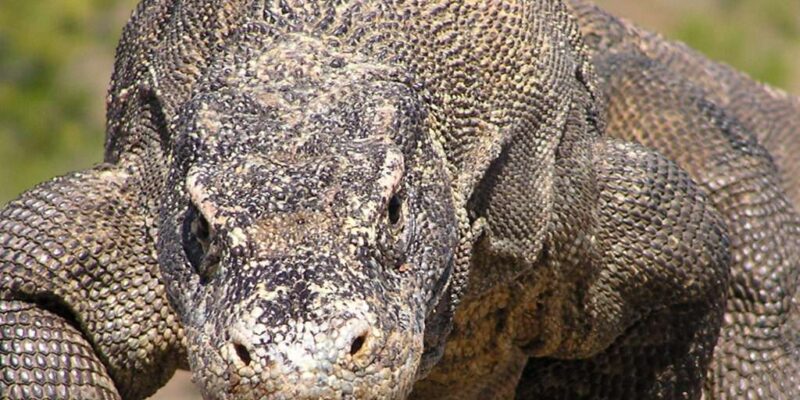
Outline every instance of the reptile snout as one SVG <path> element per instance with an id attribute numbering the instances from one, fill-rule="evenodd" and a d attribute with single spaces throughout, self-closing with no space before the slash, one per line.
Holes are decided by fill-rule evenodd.
<path id="1" fill-rule="evenodd" d="M 384 349 L 386 335 L 375 326 L 375 318 L 365 313 L 346 311 L 326 322 L 296 321 L 286 325 L 287 330 L 279 330 L 264 325 L 253 319 L 243 318 L 228 326 L 227 343 L 223 344 L 220 353 L 226 365 L 229 385 L 228 392 L 238 398 L 326 398 L 357 397 L 356 392 L 363 390 L 360 378 L 369 373 L 369 367 Z"/>
<path id="2" fill-rule="evenodd" d="M 254 333 L 265 330 L 262 326 L 237 323 L 231 327 L 229 331 L 231 351 L 226 354 L 227 361 L 234 370 L 243 367 L 247 367 L 254 363 L 260 363 L 266 368 L 275 367 L 276 358 L 300 365 L 309 365 L 308 361 L 318 361 L 341 365 L 369 358 L 369 349 L 366 343 L 376 340 L 372 336 L 369 322 L 364 318 L 355 317 L 348 320 L 340 326 L 334 327 L 324 324 L 319 332 L 308 332 L 312 335 L 301 335 L 295 338 L 295 342 L 288 346 L 291 354 L 296 356 L 303 354 L 309 359 L 303 360 L 283 354 L 273 354 L 280 351 L 279 346 L 274 344 L 263 344 L 264 335 L 260 336 Z"/>

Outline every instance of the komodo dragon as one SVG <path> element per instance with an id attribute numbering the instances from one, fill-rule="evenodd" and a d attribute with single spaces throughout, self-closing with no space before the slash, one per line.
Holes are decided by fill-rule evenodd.
<path id="1" fill-rule="evenodd" d="M 108 99 L 106 152 L 103 164 L 41 184 L 7 205 L 0 215 L 0 394 L 5 398 L 140 399 L 154 393 L 179 368 L 189 368 L 208 399 L 486 399 L 493 398 L 570 399 L 800 399 L 800 365 L 797 293 L 800 112 L 797 100 L 578 1 L 362 0 L 189 1 L 143 0 L 123 32 Z"/>

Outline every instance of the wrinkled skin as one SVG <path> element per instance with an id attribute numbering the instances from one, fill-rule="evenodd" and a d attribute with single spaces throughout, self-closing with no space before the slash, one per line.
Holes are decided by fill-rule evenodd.
<path id="1" fill-rule="evenodd" d="M 607 133 L 612 137 L 640 143 L 657 150 L 676 162 L 708 193 L 710 201 L 725 219 L 731 240 L 731 277 L 725 316 L 706 382 L 709 392 L 722 399 L 791 399 L 800 397 L 800 350 L 798 339 L 800 320 L 798 281 L 800 274 L 800 222 L 796 207 L 800 206 L 800 176 L 797 172 L 800 160 L 800 98 L 751 80 L 729 66 L 714 63 L 682 44 L 668 41 L 581 0 L 570 0 L 569 4 L 580 23 L 600 79 L 600 85 L 607 100 Z"/>
<path id="2" fill-rule="evenodd" d="M 237 51 L 260 46 L 239 42 L 210 69 L 208 80 L 182 111 L 168 187 L 173 188 L 162 208 L 161 262 L 167 280 L 182 283 L 168 289 L 173 301 L 186 316 L 184 324 L 191 347 L 189 363 L 207 398 L 228 398 L 219 393 L 230 393 L 236 398 L 261 398 L 267 394 L 283 398 L 403 398 L 410 390 L 422 352 L 425 317 L 443 294 L 441 278 L 451 269 L 456 236 L 452 196 L 443 165 L 421 125 L 426 110 L 405 84 L 390 81 L 392 70 L 367 64 L 350 55 L 330 53 L 318 41 L 298 35 L 282 41 L 261 54 Z M 233 61 L 240 68 L 225 69 Z"/>
<path id="3" fill-rule="evenodd" d="M 675 161 L 625 135 L 648 118 L 625 113 L 611 94 L 615 80 L 594 74 L 602 53 L 587 46 L 576 18 L 562 1 L 366 1 L 191 1 L 143 0 L 123 33 L 108 99 L 108 131 L 104 164 L 41 184 L 0 210 L 0 396 L 138 400 L 151 394 L 179 368 L 188 368 L 207 399 L 467 399 L 512 398 L 673 399 L 724 398 L 728 393 L 761 396 L 748 373 L 720 381 L 711 372 L 736 360 L 740 353 L 717 352 L 721 329 L 731 343 L 749 336 L 735 331 L 766 319 L 773 308 L 757 308 L 742 321 L 726 313 L 731 288 L 759 291 L 761 272 L 777 276 L 771 289 L 795 297 L 792 268 L 751 268 L 736 251 L 772 234 L 790 245 L 795 231 L 766 229 L 753 236 L 736 228 L 741 216 L 724 207 L 730 193 L 710 187 L 703 174 L 718 175 L 718 182 L 745 182 L 737 170 L 717 161 L 741 160 L 727 151 L 693 165 L 680 157 L 705 141 L 668 136 L 675 124 L 654 125 L 653 136 L 684 145 Z M 732 204 L 752 221 L 796 221 L 793 206 L 781 201 L 763 209 L 745 201 Z M 692 128 L 737 125 L 727 114 L 677 107 Z M 752 169 L 763 191 L 783 196 L 774 168 Z M 799 386 L 791 380 L 779 385 L 770 375 L 771 398 L 792 397 Z M 800 366 L 796 345 L 784 340 L 782 366 Z M 734 150 L 762 154 L 756 142 L 744 141 Z M 743 372 L 771 367 L 769 362 L 755 359 Z M 775 321 L 795 321 L 796 312 L 783 309 Z M 639 104 L 672 99 L 647 94 Z"/>

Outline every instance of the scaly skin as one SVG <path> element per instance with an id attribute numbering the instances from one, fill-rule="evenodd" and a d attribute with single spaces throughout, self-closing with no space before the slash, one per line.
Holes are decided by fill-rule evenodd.
<path id="1" fill-rule="evenodd" d="M 0 396 L 18 398 L 45 393 L 64 398 L 143 398 L 154 392 L 179 367 L 189 368 L 207 399 L 597 398 L 723 398 L 728 393 L 778 398 L 796 395 L 797 383 L 748 374 L 768 368 L 798 369 L 795 313 L 788 308 L 794 295 L 794 213 L 766 152 L 746 132 L 768 122 L 756 117 L 737 126 L 738 102 L 722 103 L 700 90 L 695 103 L 678 100 L 696 86 L 720 94 L 720 87 L 685 84 L 679 68 L 666 65 L 653 70 L 592 41 L 590 6 L 556 0 L 526 1 L 183 1 L 143 0 L 123 33 L 108 99 L 106 155 L 103 165 L 39 185 L 0 212 Z M 739 363 L 740 358 L 764 333 L 769 357 Z M 674 107 L 675 115 L 638 130 L 659 107 Z M 795 101 L 762 88 L 766 107 Z M 681 82 L 662 87 L 646 73 Z M 675 90 L 673 97 L 652 95 L 655 88 Z M 731 87 L 746 78 L 728 72 Z M 738 140 L 717 142 L 721 130 Z M 712 143 L 716 152 L 691 152 Z"/>
<path id="2" fill-rule="evenodd" d="M 800 102 L 787 94 L 754 82 L 728 67 L 717 65 L 680 45 L 672 43 L 607 14 L 590 5 L 575 1 L 573 5 L 592 49 L 603 89 L 608 99 L 608 134 L 621 139 L 635 141 L 658 150 L 684 168 L 703 188 L 728 225 L 733 259 L 725 320 L 715 349 L 714 364 L 708 375 L 708 394 L 721 399 L 759 398 L 771 399 L 800 397 L 800 348 L 797 341 L 800 330 L 800 312 L 797 305 L 798 265 L 800 261 L 800 222 L 795 207 L 800 203 L 799 190 Z"/>

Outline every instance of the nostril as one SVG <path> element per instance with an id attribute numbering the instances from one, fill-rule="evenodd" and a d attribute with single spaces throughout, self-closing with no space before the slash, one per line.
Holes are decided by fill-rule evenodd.
<path id="1" fill-rule="evenodd" d="M 366 333 L 365 333 L 356 337 L 353 341 L 350 348 L 350 354 L 351 356 L 355 356 L 363 347 L 366 341 Z"/>
<path id="2" fill-rule="evenodd" d="M 243 345 L 239 343 L 234 343 L 234 349 L 239 359 L 243 362 L 245 366 L 249 366 L 252 360 L 249 350 Z"/>

